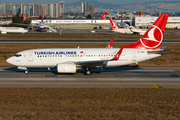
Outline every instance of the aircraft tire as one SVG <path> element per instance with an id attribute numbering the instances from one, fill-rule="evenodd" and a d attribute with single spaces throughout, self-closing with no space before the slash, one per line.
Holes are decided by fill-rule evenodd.
<path id="1" fill-rule="evenodd" d="M 30 72 L 27 70 L 25 70 L 24 73 L 27 74 Z"/>
<path id="2" fill-rule="evenodd" d="M 91 70 L 88 68 L 86 68 L 85 73 L 87 75 L 91 75 Z"/>

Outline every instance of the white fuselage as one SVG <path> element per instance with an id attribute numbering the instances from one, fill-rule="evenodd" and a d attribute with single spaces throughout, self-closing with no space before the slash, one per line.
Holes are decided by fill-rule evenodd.
<path id="1" fill-rule="evenodd" d="M 40 29 L 44 29 L 46 26 L 45 27 L 45 22 L 41 21 L 41 23 L 40 21 L 38 26 Z"/>
<path id="2" fill-rule="evenodd" d="M 131 29 L 135 35 L 136 33 L 140 35 L 144 35 L 145 33 L 148 29 L 139 29 L 133 28 L 135 29 Z"/>
<path id="3" fill-rule="evenodd" d="M 29 31 L 23 28 L 17 27 L 0 27 L 1 34 L 14 33 L 25 33 Z"/>
<path id="4" fill-rule="evenodd" d="M 148 49 L 136 49 L 124 48 L 118 60 L 112 61 L 111 61 L 115 56 L 120 49 L 121 48 L 109 48 L 111 49 L 103 48 L 60 48 L 49 48 L 45 49 L 36 49 L 26 50 L 18 53 L 14 56 L 11 57 L 7 59 L 7 62 L 11 64 L 19 67 L 36 68 L 45 68 L 56 67 L 60 62 L 61 64 L 68 63 L 73 63 L 87 61 L 92 61 L 107 60 L 107 65 L 106 63 L 105 67 L 112 67 L 126 65 L 136 63 L 160 56 L 162 55 L 158 54 L 149 54 L 147 53 Z"/>
<path id="5" fill-rule="evenodd" d="M 116 32 L 126 34 L 133 34 L 133 32 L 129 29 L 121 28 L 123 29 L 112 29 L 113 32 Z"/>

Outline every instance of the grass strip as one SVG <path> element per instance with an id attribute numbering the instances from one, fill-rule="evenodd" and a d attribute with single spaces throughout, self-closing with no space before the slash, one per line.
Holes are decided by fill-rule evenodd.
<path id="1" fill-rule="evenodd" d="M 0 88 L 0 118 L 3 119 L 57 119 L 119 119 L 149 119 L 180 119 L 180 89 L 101 89 L 97 88 L 77 89 L 70 88 L 72 89 L 64 88 L 59 89 L 43 88 Z"/>

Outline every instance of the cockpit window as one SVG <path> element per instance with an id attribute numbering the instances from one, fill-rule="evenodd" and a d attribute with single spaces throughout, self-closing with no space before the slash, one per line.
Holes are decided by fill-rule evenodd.
<path id="1" fill-rule="evenodd" d="M 21 57 L 21 54 L 16 54 L 13 56 L 20 57 Z"/>

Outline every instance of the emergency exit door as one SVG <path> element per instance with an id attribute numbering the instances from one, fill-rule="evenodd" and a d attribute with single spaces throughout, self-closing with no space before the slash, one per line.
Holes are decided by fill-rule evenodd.
<path id="1" fill-rule="evenodd" d="M 33 61 L 33 52 L 28 52 L 28 61 L 31 62 Z"/>
<path id="2" fill-rule="evenodd" d="M 132 54 L 132 61 L 136 61 L 136 51 L 133 51 Z"/>

